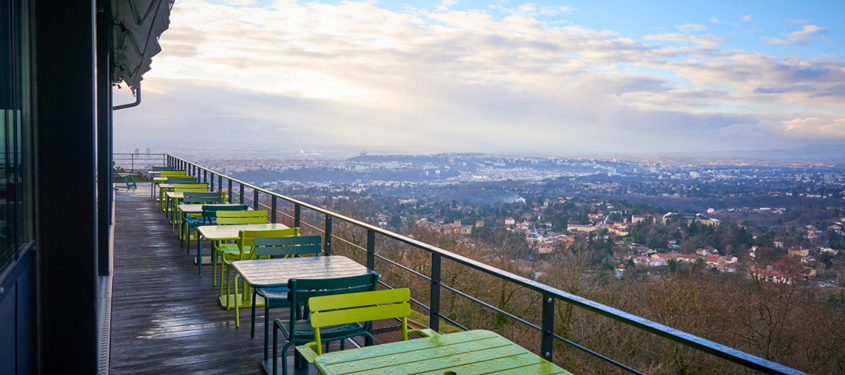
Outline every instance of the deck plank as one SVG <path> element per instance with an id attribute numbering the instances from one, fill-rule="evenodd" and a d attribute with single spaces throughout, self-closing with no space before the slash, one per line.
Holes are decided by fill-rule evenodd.
<path id="1" fill-rule="evenodd" d="M 262 374 L 264 317 L 262 308 L 257 310 L 256 339 L 250 339 L 250 309 L 241 309 L 241 326 L 236 328 L 234 310 L 223 310 L 217 302 L 218 286 L 212 286 L 212 273 L 209 266 L 201 276 L 192 262 L 196 257 L 196 244 L 192 243 L 193 255 L 188 256 L 155 201 L 150 198 L 149 185 L 140 183 L 137 189 L 116 191 L 114 270 L 111 328 L 110 374 Z M 273 309 L 273 317 L 288 319 L 288 309 Z M 308 370 L 288 373 L 305 374 L 316 374 L 316 369 L 310 365 Z M 204 249 L 210 248 L 206 242 Z"/>

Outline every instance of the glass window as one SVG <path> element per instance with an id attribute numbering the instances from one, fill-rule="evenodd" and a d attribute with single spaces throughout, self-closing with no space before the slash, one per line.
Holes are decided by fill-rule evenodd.
<path id="1" fill-rule="evenodd" d="M 26 14 L 21 0 L 0 0 L 0 273 L 19 256 L 18 249 L 30 245 L 33 239 L 33 201 L 31 143 L 29 65 L 28 35 L 26 35 L 28 14 Z"/>

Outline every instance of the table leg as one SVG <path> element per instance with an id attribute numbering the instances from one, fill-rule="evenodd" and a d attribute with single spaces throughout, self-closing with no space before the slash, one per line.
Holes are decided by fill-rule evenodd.
<path id="1" fill-rule="evenodd" d="M 202 261 L 201 257 L 202 251 L 202 239 L 201 235 L 198 234 L 198 241 L 197 260 L 197 264 L 199 268 L 199 274 L 202 275 Z"/>
<path id="2" fill-rule="evenodd" d="M 185 241 L 184 234 L 185 230 L 184 229 L 184 224 L 186 221 L 186 217 L 185 213 L 180 210 L 180 215 L 179 213 L 180 221 L 178 227 L 179 230 L 178 235 L 180 239 L 180 248 L 183 247 Z"/>

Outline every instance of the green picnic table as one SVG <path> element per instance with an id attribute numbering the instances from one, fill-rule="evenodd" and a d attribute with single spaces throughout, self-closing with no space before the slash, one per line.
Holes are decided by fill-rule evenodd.
<path id="1" fill-rule="evenodd" d="M 489 373 L 518 375 L 527 374 L 572 374 L 493 332 L 484 330 L 468 331 L 348 350 L 326 353 L 316 358 L 315 364 L 320 373 L 326 375 L 339 375 L 343 374 L 370 375 L 381 374 L 390 375 L 411 374 L 442 375 L 485 374 Z"/>

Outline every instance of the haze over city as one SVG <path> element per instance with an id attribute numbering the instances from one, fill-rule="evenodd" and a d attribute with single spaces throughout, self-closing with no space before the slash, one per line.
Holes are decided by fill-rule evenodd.
<path id="1" fill-rule="evenodd" d="M 675 153 L 703 151 L 765 150 L 845 142 L 845 71 L 838 15 L 845 14 L 845 2 L 715 2 L 688 4 L 484 1 L 401 2 L 211 1 L 183 0 L 173 8 L 170 29 L 161 36 L 161 48 L 143 82 L 143 106 L 115 113 L 115 139 L 117 147 L 148 147 L 188 138 L 208 146 L 275 148 L 307 147 L 384 152 L 503 152 L 559 155 L 593 153 Z M 132 101 L 128 90 L 115 90 L 117 103 Z"/>

